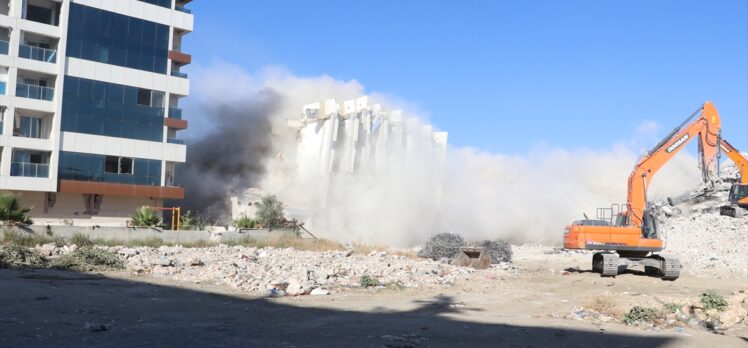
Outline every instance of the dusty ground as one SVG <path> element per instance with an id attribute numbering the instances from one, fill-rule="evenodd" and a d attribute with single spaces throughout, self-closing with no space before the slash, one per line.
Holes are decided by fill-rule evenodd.
<path id="1" fill-rule="evenodd" d="M 697 329 L 673 328 L 658 331 L 626 326 L 615 322 L 599 323 L 569 318 L 574 307 L 588 306 L 599 297 L 612 304 L 611 312 L 623 312 L 635 304 L 653 304 L 695 298 L 708 287 L 728 296 L 733 291 L 748 288 L 747 276 L 725 273 L 702 278 L 687 275 L 672 283 L 633 274 L 625 274 L 612 279 L 588 272 L 588 255 L 547 255 L 548 248 L 524 247 L 517 249 L 515 260 L 519 272 L 500 277 L 476 277 L 447 289 L 353 289 L 326 296 L 308 296 L 265 299 L 212 284 L 199 284 L 131 275 L 125 272 L 106 273 L 102 275 L 52 271 L 22 271 L 0 270 L 0 347 L 94 346 L 102 347 L 163 346 L 250 347 L 331 347 L 335 346 L 408 347 L 498 346 L 517 347 L 576 346 L 614 347 L 748 347 L 748 331 L 743 325 L 720 335 Z M 582 271 L 561 275 L 563 269 L 579 266 Z"/>

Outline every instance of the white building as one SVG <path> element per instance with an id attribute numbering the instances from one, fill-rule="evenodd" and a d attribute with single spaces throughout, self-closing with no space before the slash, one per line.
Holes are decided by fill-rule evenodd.
<path id="1" fill-rule="evenodd" d="M 193 30 L 193 16 L 184 6 L 191 0 L 0 0 L 0 97 L 1 125 L 0 190 L 21 193 L 23 206 L 32 207 L 30 214 L 37 224 L 123 225 L 138 206 L 162 206 L 164 199 L 182 199 L 185 191 L 173 184 L 175 164 L 185 161 L 186 147 L 176 136 L 177 131 L 187 128 L 187 122 L 181 119 L 180 99 L 189 95 L 189 79 L 179 68 L 191 62 L 191 56 L 182 52 L 182 37 Z"/>

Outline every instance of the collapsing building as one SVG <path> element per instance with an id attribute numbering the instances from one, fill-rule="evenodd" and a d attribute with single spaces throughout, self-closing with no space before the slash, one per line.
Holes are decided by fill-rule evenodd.
<path id="1" fill-rule="evenodd" d="M 375 188 L 387 183 L 391 177 L 417 175 L 438 191 L 440 184 L 440 174 L 447 146 L 447 133 L 434 131 L 432 127 L 424 124 L 415 118 L 406 117 L 401 110 L 386 110 L 379 104 L 372 104 L 367 96 L 338 103 L 335 99 L 304 105 L 300 118 L 287 120 L 287 126 L 297 134 L 295 148 L 279 158 L 284 161 L 288 160 L 283 171 L 271 171 L 270 176 L 277 176 L 267 181 L 263 191 L 272 194 L 278 194 L 287 205 L 289 215 L 302 221 L 314 220 L 313 215 L 319 215 L 319 210 L 328 208 L 348 199 L 351 191 L 360 191 L 367 187 Z M 234 202 L 249 202 L 250 199 L 232 198 L 232 212 L 245 212 L 247 207 L 236 207 Z"/>

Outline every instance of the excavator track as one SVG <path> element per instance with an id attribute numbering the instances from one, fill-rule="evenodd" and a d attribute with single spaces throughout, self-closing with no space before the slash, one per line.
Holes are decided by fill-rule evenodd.
<path id="1" fill-rule="evenodd" d="M 603 276 L 609 277 L 618 275 L 619 266 L 618 259 L 618 255 L 613 253 L 595 253 L 593 256 L 593 271 L 600 273 Z"/>
<path id="2" fill-rule="evenodd" d="M 658 258 L 662 261 L 661 274 L 661 278 L 664 280 L 674 280 L 679 278 L 681 267 L 681 265 L 678 259 L 674 257 L 665 255 L 657 255 L 652 258 Z"/>

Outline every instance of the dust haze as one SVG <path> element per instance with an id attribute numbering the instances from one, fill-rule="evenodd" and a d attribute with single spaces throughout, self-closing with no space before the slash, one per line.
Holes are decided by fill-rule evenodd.
<path id="1" fill-rule="evenodd" d="M 276 194 L 287 206 L 287 216 L 303 221 L 318 236 L 342 241 L 408 247 L 422 244 L 430 234 L 447 231 L 459 232 L 468 240 L 504 238 L 514 243 L 560 244 L 563 226 L 587 213 L 594 216 L 595 208 L 625 202 L 627 177 L 639 155 L 657 141 L 652 137 L 657 124 L 648 120 L 625 140 L 602 149 L 570 149 L 526 144 L 530 151 L 520 154 L 493 153 L 474 148 L 449 146 L 443 161 L 406 161 L 393 152 L 385 170 L 368 169 L 365 165 L 355 175 L 334 174 L 326 188 L 315 178 L 301 177 L 294 170 L 297 135 L 285 125 L 285 119 L 299 118 L 303 104 L 334 98 L 341 101 L 368 94 L 388 109 L 403 108 L 406 115 L 422 125 L 428 124 L 423 115 L 399 99 L 366 90 L 358 81 L 340 81 L 328 76 L 300 77 L 275 66 L 251 73 L 232 65 L 218 62 L 207 66 L 194 66 L 193 83 L 201 87 L 185 107 L 191 125 L 188 137 L 188 161 L 178 172 L 178 178 L 186 189 L 185 206 L 226 222 L 230 217 L 226 196 L 256 186 L 270 194 Z M 680 193 L 699 184 L 700 176 L 695 156 L 682 152 L 654 178 L 650 192 L 654 198 Z"/>

